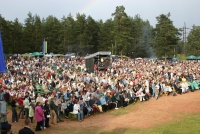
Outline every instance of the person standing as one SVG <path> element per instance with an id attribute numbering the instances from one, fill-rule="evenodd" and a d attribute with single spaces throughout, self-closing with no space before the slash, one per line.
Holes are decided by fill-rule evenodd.
<path id="1" fill-rule="evenodd" d="M 17 122 L 18 122 L 18 117 L 16 109 L 16 100 L 15 96 L 12 96 L 11 100 L 12 114 L 12 123 Z"/>
<path id="2" fill-rule="evenodd" d="M 0 113 L 0 131 L 1 132 L 1 130 L 5 130 L 3 129 L 8 125 L 7 116 L 7 114 L 10 112 L 7 110 L 4 112 L 6 113 Z M 6 103 L 5 101 L 4 101 L 2 102 L 1 103 Z M 4 109 L 5 108 L 6 110 L 6 104 L 5 105 Z M 7 130 L 7 129 L 6 128 L 6 130 Z M 1 133 L 0 133 L 0 134 L 1 134 Z"/>
<path id="3" fill-rule="evenodd" d="M 45 126 L 46 128 L 50 127 L 49 123 L 50 113 L 49 104 L 47 99 L 45 102 L 44 108 L 45 122 Z"/>
<path id="4" fill-rule="evenodd" d="M 155 83 L 155 93 L 156 101 L 158 99 L 159 91 L 159 84 Z"/>
<path id="5" fill-rule="evenodd" d="M 25 101 L 24 99 L 23 104 L 24 105 L 26 120 L 29 116 L 29 96 L 25 96 Z"/>
<path id="6" fill-rule="evenodd" d="M 153 79 L 152 84 L 152 98 L 155 97 L 155 85 L 156 85 Z"/>
<path id="7" fill-rule="evenodd" d="M 41 129 L 42 123 L 45 118 L 44 116 L 44 112 L 40 105 L 42 104 L 39 102 L 37 102 L 36 105 L 35 111 L 35 115 L 37 123 L 35 131 L 39 131 L 43 130 Z"/>
<path id="8" fill-rule="evenodd" d="M 80 108 L 79 113 L 80 113 L 80 117 L 79 120 L 83 120 L 84 115 L 83 112 L 84 107 L 87 105 L 83 100 L 83 99 L 82 97 L 79 101 Z"/>
<path id="9" fill-rule="evenodd" d="M 23 98 L 20 93 L 18 96 L 18 104 L 20 108 L 20 112 L 18 114 L 18 119 L 20 119 L 20 116 L 23 120 L 24 116 L 23 111 L 24 111 Z"/>
<path id="10" fill-rule="evenodd" d="M 61 118 L 60 113 L 62 100 L 62 96 L 61 96 L 58 98 L 54 97 L 56 98 L 54 102 L 55 103 L 57 107 L 55 112 L 57 116 L 58 122 L 63 122 L 63 120 Z"/>
<path id="11" fill-rule="evenodd" d="M 29 117 L 31 121 L 31 123 L 33 123 L 34 109 L 34 104 L 35 103 L 31 102 L 29 108 Z"/>
<path id="12" fill-rule="evenodd" d="M 19 130 L 18 134 L 35 134 L 31 129 L 29 125 L 30 123 L 30 119 L 26 118 L 28 119 L 25 119 L 25 127 Z"/>
<path id="13" fill-rule="evenodd" d="M 54 98 L 51 98 L 50 105 L 50 109 L 51 119 L 52 119 L 51 123 L 56 125 L 57 123 L 57 116 L 55 112 L 57 108 L 57 107 L 54 102 Z"/>

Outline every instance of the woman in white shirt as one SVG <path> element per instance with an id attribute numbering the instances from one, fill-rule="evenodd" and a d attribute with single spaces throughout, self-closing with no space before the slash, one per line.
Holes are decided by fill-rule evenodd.
<path id="1" fill-rule="evenodd" d="M 82 121 L 80 118 L 80 106 L 78 102 L 78 100 L 76 100 L 73 108 L 73 113 L 78 115 L 78 120 L 81 121 Z"/>

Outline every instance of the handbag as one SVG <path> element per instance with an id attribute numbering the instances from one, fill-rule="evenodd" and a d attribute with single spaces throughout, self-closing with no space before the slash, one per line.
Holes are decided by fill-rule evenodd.
<path id="1" fill-rule="evenodd" d="M 47 114 L 47 118 L 50 118 L 51 117 L 50 113 L 48 116 Z"/>

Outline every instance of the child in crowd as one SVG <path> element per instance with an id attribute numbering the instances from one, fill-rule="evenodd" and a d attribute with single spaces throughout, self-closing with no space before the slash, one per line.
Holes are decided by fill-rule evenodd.
<path id="1" fill-rule="evenodd" d="M 64 115 L 65 112 L 65 108 L 66 110 L 67 106 L 66 100 L 63 100 L 63 103 L 61 103 L 61 111 Z"/>
<path id="2" fill-rule="evenodd" d="M 34 104 L 35 103 L 31 102 L 29 108 L 29 117 L 31 121 L 31 123 L 33 123 L 34 109 Z"/>

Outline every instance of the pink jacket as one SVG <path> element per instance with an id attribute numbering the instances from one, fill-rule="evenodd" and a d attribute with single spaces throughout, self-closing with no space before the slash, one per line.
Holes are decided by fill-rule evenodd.
<path id="1" fill-rule="evenodd" d="M 44 112 L 41 107 L 42 106 L 37 106 L 35 109 L 35 113 L 36 121 L 39 122 L 43 120 L 44 118 Z"/>

